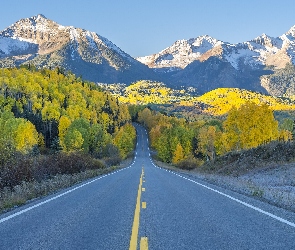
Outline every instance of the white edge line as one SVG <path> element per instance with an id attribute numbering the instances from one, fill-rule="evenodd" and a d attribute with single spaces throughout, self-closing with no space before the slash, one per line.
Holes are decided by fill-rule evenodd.
<path id="1" fill-rule="evenodd" d="M 32 206 L 15 213 L 4 218 L 0 219 L 0 224 L 13 218 L 29 211 L 40 206 L 50 202 L 61 197 L 74 191 L 92 183 L 105 177 L 112 175 L 114 173 L 110 173 L 105 175 L 104 175 L 97 178 L 91 181 L 85 183 L 67 191 L 51 198 Z M 124 168 L 126 169 L 130 168 L 134 163 L 129 166 L 130 167 Z M 118 171 L 121 171 L 125 169 L 122 169 Z M 113 172 L 115 173 L 117 172 Z"/>
<path id="2" fill-rule="evenodd" d="M 259 208 L 247 203 L 240 200 L 224 193 L 210 187 L 205 185 L 198 182 L 182 176 L 173 172 L 171 172 L 177 176 L 187 180 L 207 189 L 214 192 L 226 197 L 232 200 L 245 206 L 254 210 L 270 217 L 288 225 L 294 228 L 295 228 L 295 223 L 289 221 L 273 214 L 263 210 Z M 154 163 L 153 165 L 155 166 Z"/>
<path id="3" fill-rule="evenodd" d="M 97 178 L 93 180 L 81 185 L 74 188 L 63 193 L 46 200 L 37 204 L 20 211 L 4 218 L 0 220 L 0 223 L 2 223 L 17 216 L 27 212 L 31 210 L 47 203 L 54 200 L 59 198 L 78 189 L 90 184 L 108 175 L 105 175 L 105 176 Z"/>

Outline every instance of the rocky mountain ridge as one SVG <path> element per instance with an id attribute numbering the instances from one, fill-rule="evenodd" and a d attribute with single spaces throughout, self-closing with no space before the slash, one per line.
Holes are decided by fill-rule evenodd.
<path id="1" fill-rule="evenodd" d="M 274 38 L 264 34 L 250 41 L 234 44 L 232 44 L 218 40 L 207 35 L 189 39 L 187 40 L 179 40 L 174 43 L 170 47 L 166 48 L 158 53 L 148 56 L 136 58 L 141 62 L 156 70 L 163 69 L 169 72 L 185 68 L 185 67 L 196 60 L 202 62 L 213 56 L 217 57 L 226 62 L 229 62 L 235 69 L 240 70 L 245 64 L 253 69 L 257 69 L 263 66 L 273 66 L 277 68 L 283 68 L 288 63 L 295 64 L 295 25 L 291 29 L 280 37 Z"/>
<path id="2" fill-rule="evenodd" d="M 280 37 L 274 38 L 264 34 L 250 41 L 236 44 L 221 41 L 206 35 L 191 39 L 177 41 L 171 46 L 156 54 L 135 59 L 107 39 L 93 32 L 71 26 L 63 26 L 41 15 L 22 19 L 0 32 L 0 67 L 13 67 L 25 64 L 32 64 L 39 68 L 52 68 L 59 67 L 64 69 L 93 82 L 108 83 L 121 83 L 129 85 L 134 82 L 141 80 L 146 80 L 164 82 L 167 86 L 179 89 L 183 87 L 194 87 L 199 95 L 214 89 L 224 87 L 240 88 L 260 92 L 267 94 L 288 96 L 295 93 L 295 85 L 284 82 L 291 78 L 285 75 L 278 81 L 271 77 L 266 78 L 289 64 L 295 64 L 295 26 Z M 280 87 L 281 83 L 284 87 Z"/>
<path id="3" fill-rule="evenodd" d="M 0 33 L 0 66 L 5 67 L 10 67 L 31 63 L 39 67 L 60 67 L 71 71 L 77 75 L 82 75 L 85 79 L 98 82 L 125 82 L 129 83 L 133 81 L 141 79 L 145 77 L 154 78 L 154 73 L 146 66 L 142 64 L 123 51 L 109 40 L 93 32 L 71 26 L 62 26 L 40 14 L 29 18 L 21 19 Z"/>
<path id="4" fill-rule="evenodd" d="M 280 91 L 273 91 L 280 86 L 272 81 L 267 81 L 265 76 L 271 75 L 277 71 L 284 68 L 289 64 L 295 64 L 295 25 L 290 30 L 281 36 L 276 38 L 263 34 L 250 41 L 236 44 L 232 44 L 215 39 L 207 35 L 187 40 L 181 40 L 177 41 L 171 46 L 156 54 L 145 57 L 137 58 L 140 62 L 144 63 L 164 78 L 166 82 L 175 87 L 184 86 L 190 86 L 196 88 L 199 94 L 202 94 L 216 88 L 227 87 L 242 88 L 267 94 L 288 95 L 295 92 L 293 84 L 282 83 L 288 88 L 284 88 L 284 92 Z"/>

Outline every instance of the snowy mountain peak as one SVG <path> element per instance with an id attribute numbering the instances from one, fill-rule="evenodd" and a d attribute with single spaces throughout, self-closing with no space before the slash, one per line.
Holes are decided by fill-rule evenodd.
<path id="1" fill-rule="evenodd" d="M 45 19 L 48 20 L 43 14 L 39 14 L 30 18 L 37 21 L 41 21 Z"/>
<path id="2" fill-rule="evenodd" d="M 245 42 L 234 44 L 232 44 L 218 40 L 207 35 L 200 36 L 196 38 L 192 38 L 187 40 L 177 40 L 175 43 L 156 54 L 138 58 L 136 59 L 157 71 L 164 69 L 167 72 L 182 69 L 197 60 L 201 62 L 208 60 L 211 57 L 217 57 L 225 62 L 229 62 L 235 70 L 240 70 L 245 66 L 254 69 L 259 69 L 266 65 L 274 66 L 278 68 L 283 68 L 287 62 L 295 62 L 295 25 L 288 32 L 279 37 L 271 37 L 264 33 L 252 40 Z"/>
<path id="3" fill-rule="evenodd" d="M 169 68 L 169 71 L 172 71 L 185 68 L 189 64 L 194 61 L 200 58 L 202 55 L 216 46 L 221 45 L 223 42 L 207 35 L 203 35 L 196 38 L 177 40 L 175 43 L 156 54 L 150 56 L 140 57 L 136 59 L 152 68 Z"/>
<path id="4" fill-rule="evenodd" d="M 295 38 L 295 25 L 293 26 L 292 26 L 288 32 L 287 31 L 286 35 L 289 35 Z"/>
<path id="5" fill-rule="evenodd" d="M 7 67 L 13 67 L 25 63 L 31 63 L 39 67 L 61 67 L 91 80 L 106 79 L 113 82 L 117 80 L 122 82 L 126 81 L 125 71 L 135 69 L 136 74 L 127 77 L 133 81 L 140 76 L 147 75 L 153 72 L 133 58 L 107 39 L 93 32 L 71 26 L 63 26 L 47 18 L 43 14 L 39 14 L 28 18 L 21 19 L 2 31 L 0 31 L 0 65 L 4 65 Z"/>
<path id="6" fill-rule="evenodd" d="M 81 49 L 78 45 L 83 43 L 85 48 L 90 47 L 97 50 L 99 47 L 104 48 L 108 48 L 115 51 L 123 57 L 128 58 L 129 61 L 134 59 L 128 55 L 107 39 L 100 36 L 93 32 L 71 26 L 63 26 L 47 18 L 43 14 L 39 14 L 32 17 L 19 20 L 0 33 L 0 56 L 4 57 L 18 53 L 31 54 L 32 52 L 40 54 L 46 54 L 62 48 L 71 42 L 75 44 L 71 49 L 79 49 L 79 53 L 82 53 Z M 24 51 L 28 44 L 35 44 L 34 50 Z M 3 45 L 12 39 L 14 39 L 13 46 Z M 4 42 L 4 37 L 8 38 Z M 3 48 L 1 50 L 1 43 Z"/>
<path id="7" fill-rule="evenodd" d="M 268 47 L 276 47 L 280 46 L 281 42 L 279 41 L 280 39 L 269 36 L 264 33 L 260 36 L 259 36 L 249 42 L 254 42 L 260 45 Z"/>

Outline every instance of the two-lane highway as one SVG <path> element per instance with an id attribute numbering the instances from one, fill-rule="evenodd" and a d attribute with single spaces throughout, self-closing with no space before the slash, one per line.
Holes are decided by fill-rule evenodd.
<path id="1" fill-rule="evenodd" d="M 31 203 L 0 216 L 0 249 L 140 249 L 178 249 L 295 249 L 295 215 L 289 212 L 232 192 L 156 167 L 150 159 L 147 133 L 141 126 L 137 125 L 137 143 L 135 160 L 131 166 L 106 176 L 102 176 L 51 196 Z"/>

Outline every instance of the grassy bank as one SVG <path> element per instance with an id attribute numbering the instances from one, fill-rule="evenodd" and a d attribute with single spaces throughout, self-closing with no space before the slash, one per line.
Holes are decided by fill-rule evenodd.
<path id="1" fill-rule="evenodd" d="M 131 157 L 124 161 L 113 166 L 109 166 L 103 161 L 92 158 L 88 155 L 78 153 L 68 154 L 61 154 L 45 156 L 30 157 L 24 156 L 17 156 L 11 160 L 15 163 L 11 166 L 12 162 L 8 162 L 2 167 L 0 183 L 0 213 L 4 212 L 26 203 L 33 199 L 43 197 L 91 178 L 111 172 L 118 168 L 122 168 L 130 164 L 132 160 Z M 110 162 L 109 158 L 106 162 Z"/>
<path id="2" fill-rule="evenodd" d="M 248 150 L 237 152 L 233 152 L 217 158 L 214 162 L 206 162 L 201 166 L 192 170 L 188 170 L 180 169 L 172 165 L 160 162 L 156 162 L 160 167 L 167 168 L 174 171 L 177 171 L 190 177 L 205 181 L 222 187 L 269 203 L 273 205 L 287 209 L 295 213 L 295 143 L 291 142 L 284 143 L 274 142 L 273 143 Z"/>

